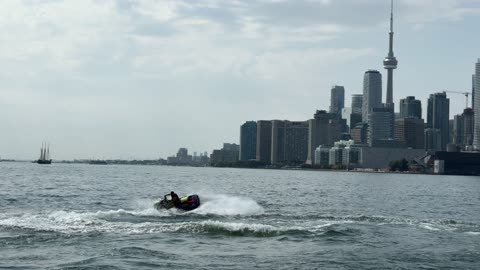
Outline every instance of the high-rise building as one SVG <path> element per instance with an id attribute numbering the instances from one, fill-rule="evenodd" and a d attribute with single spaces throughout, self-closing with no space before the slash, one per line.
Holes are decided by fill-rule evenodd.
<path id="1" fill-rule="evenodd" d="M 473 143 L 474 118 L 474 111 L 470 108 L 466 108 L 462 114 L 454 116 L 453 133 L 453 140 L 452 138 L 453 143 L 459 146 L 464 149 L 468 149 Z"/>
<path id="2" fill-rule="evenodd" d="M 256 159 L 256 150 L 257 128 L 257 123 L 254 121 L 248 121 L 241 126 L 240 131 L 240 160 L 244 161 Z"/>
<path id="3" fill-rule="evenodd" d="M 425 140 L 424 136 L 425 124 L 423 119 L 415 118 L 401 118 L 395 120 L 395 132 L 394 136 L 396 141 L 404 142 L 407 148 L 418 149 L 424 149 L 425 145 Z"/>
<path id="4" fill-rule="evenodd" d="M 466 108 L 462 114 L 464 122 L 464 128 L 463 132 L 464 136 L 463 144 L 466 146 L 471 146 L 473 145 L 474 131 L 474 113 L 473 109 L 469 108 Z"/>
<path id="5" fill-rule="evenodd" d="M 383 108 L 373 108 L 372 112 L 368 116 L 368 144 L 372 147 L 375 143 L 375 141 L 393 140 L 394 136 L 393 132 L 394 128 L 394 122 L 395 118 L 392 107 L 385 107 Z"/>
<path id="6" fill-rule="evenodd" d="M 453 119 L 453 136 L 452 140 L 454 144 L 461 147 L 463 149 L 470 149 L 473 144 L 474 114 L 472 108 L 466 108 L 461 115 L 455 115 Z"/>
<path id="7" fill-rule="evenodd" d="M 438 129 L 428 128 L 426 129 L 425 130 L 425 150 L 428 151 L 440 151 L 442 150 L 441 139 L 441 131 Z"/>
<path id="8" fill-rule="evenodd" d="M 472 76 L 472 102 L 471 100 L 472 104 L 472 109 L 475 109 L 475 83 L 476 77 L 474 73 Z"/>
<path id="9" fill-rule="evenodd" d="M 179 162 L 187 162 L 191 160 L 189 160 L 188 149 L 186 148 L 179 148 L 179 151 L 178 149 L 176 157 Z"/>
<path id="10" fill-rule="evenodd" d="M 271 164 L 277 164 L 282 163 L 284 162 L 285 150 L 285 125 L 286 125 L 285 121 L 277 120 L 273 120 L 272 123 L 272 129 L 271 152 Z"/>
<path id="11" fill-rule="evenodd" d="M 360 114 L 361 116 L 362 112 L 363 100 L 363 95 L 361 94 L 353 94 L 352 97 L 352 101 L 351 105 L 352 113 L 356 114 Z"/>
<path id="12" fill-rule="evenodd" d="M 360 144 L 367 144 L 368 134 L 368 124 L 367 124 L 364 122 L 359 122 L 361 123 L 357 123 L 352 129 L 351 127 L 351 136 L 355 143 Z"/>
<path id="13" fill-rule="evenodd" d="M 453 144 L 459 145 L 463 145 L 464 141 L 464 119 L 463 115 L 455 115 L 454 117 L 453 132 L 453 136 L 452 140 Z"/>
<path id="14" fill-rule="evenodd" d="M 257 121 L 257 128 L 256 151 L 256 160 L 267 163 L 271 163 L 271 154 L 272 132 L 272 121 L 262 120 Z"/>
<path id="15" fill-rule="evenodd" d="M 238 144 L 232 143 L 224 143 L 222 149 L 228 151 L 234 151 L 239 152 L 240 150 L 240 146 Z"/>
<path id="16" fill-rule="evenodd" d="M 224 143 L 222 148 L 223 149 L 213 150 L 211 155 L 210 158 L 210 164 L 215 166 L 224 163 L 234 163 L 238 161 L 239 159 L 239 145 L 238 145 L 234 143 Z"/>
<path id="17" fill-rule="evenodd" d="M 364 74 L 363 91 L 362 118 L 363 123 L 368 121 L 368 115 L 372 110 L 374 108 L 378 108 L 383 107 L 382 102 L 382 77 L 380 72 L 376 70 L 369 70 Z"/>
<path id="18" fill-rule="evenodd" d="M 422 119 L 422 111 L 421 102 L 420 100 L 416 100 L 414 96 L 408 96 L 404 99 L 400 99 L 400 118 L 415 118 Z"/>
<path id="19" fill-rule="evenodd" d="M 308 153 L 308 135 L 309 127 L 307 121 L 286 121 L 274 120 L 272 123 L 272 135 L 271 164 L 298 164 L 305 163 Z"/>
<path id="20" fill-rule="evenodd" d="M 474 134 L 473 145 L 475 149 L 480 150 L 480 60 L 479 58 L 475 66 L 475 82 L 474 87 L 475 91 L 474 96 Z"/>
<path id="21" fill-rule="evenodd" d="M 450 103 L 445 92 L 439 93 L 431 94 L 428 100 L 427 115 L 427 128 L 439 129 L 440 134 L 441 150 L 446 150 L 446 147 L 450 140 L 449 137 L 450 128 L 449 127 L 449 107 Z"/>
<path id="22" fill-rule="evenodd" d="M 321 145 L 328 146 L 332 146 L 336 140 L 337 142 L 341 137 L 342 131 L 345 124 L 345 121 L 341 119 L 340 115 L 331 113 L 327 113 L 326 111 L 320 110 L 315 113 L 314 118 L 308 121 L 309 125 L 308 150 L 307 163 L 312 164 L 314 160 L 314 152 L 317 147 Z"/>
<path id="23" fill-rule="evenodd" d="M 398 62 L 394 55 L 393 48 L 393 38 L 394 34 L 393 29 L 393 0 L 391 2 L 390 26 L 389 39 L 389 51 L 387 57 L 383 60 L 384 67 L 387 71 L 387 86 L 386 103 L 386 107 L 391 108 L 394 110 L 393 95 L 393 70 L 397 68 Z"/>
<path id="24" fill-rule="evenodd" d="M 350 128 L 350 132 L 358 123 L 362 122 L 362 113 L 363 99 L 363 95 L 359 94 L 353 94 L 352 96 L 351 113 L 348 119 L 347 120 L 347 124 Z"/>
<path id="25" fill-rule="evenodd" d="M 345 90 L 343 86 L 338 86 L 336 85 L 331 88 L 331 96 L 330 109 L 330 113 L 339 114 L 341 114 L 343 107 L 344 109 L 345 99 Z"/>

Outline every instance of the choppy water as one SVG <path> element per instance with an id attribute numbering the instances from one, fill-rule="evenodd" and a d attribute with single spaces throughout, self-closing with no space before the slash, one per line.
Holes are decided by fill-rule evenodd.
<path id="1" fill-rule="evenodd" d="M 437 268 L 480 269 L 480 177 L 461 177 L 298 171 L 255 170 L 145 166 L 104 166 L 55 164 L 47 166 L 25 163 L 0 163 L 0 268 L 23 269 L 154 269 L 162 268 L 189 269 L 308 269 Z M 179 195 L 200 194 L 203 206 L 191 212 L 167 211 L 158 212 L 151 207 L 158 197 L 174 189 Z"/>

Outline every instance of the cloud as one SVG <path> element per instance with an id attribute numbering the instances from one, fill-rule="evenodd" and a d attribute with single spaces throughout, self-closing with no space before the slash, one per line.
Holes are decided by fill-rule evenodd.
<path id="1" fill-rule="evenodd" d="M 332 50 L 324 43 L 339 38 L 346 33 L 385 23 L 388 19 L 379 9 L 389 10 L 387 1 L 372 0 L 342 1 L 317 1 L 309 0 L 287 1 L 197 1 L 165 0 L 114 1 L 75 0 L 71 1 L 5 1 L 0 4 L 0 58 L 4 61 L 15 63 L 31 64 L 31 68 L 59 72 L 88 72 L 95 63 L 121 64 L 133 68 L 137 73 L 146 70 L 171 70 L 170 74 L 197 71 L 217 72 L 230 70 L 237 73 L 243 63 L 262 63 L 254 59 L 282 51 L 289 55 L 297 55 L 305 49 L 318 55 L 320 50 Z M 437 1 L 427 0 L 423 1 L 403 0 L 397 2 L 400 19 L 405 19 L 417 30 L 422 29 L 425 23 L 441 19 L 458 20 L 479 10 L 478 3 L 474 1 L 451 0 Z M 346 46 L 342 48 L 362 51 L 366 49 Z"/>
<path id="2" fill-rule="evenodd" d="M 290 115 L 300 118 L 316 108 L 303 109 L 315 102 L 315 106 L 323 106 L 328 100 L 326 91 L 319 91 L 338 81 L 333 73 L 342 74 L 354 66 L 360 77 L 364 68 L 371 68 L 358 63 L 375 56 L 378 51 L 371 39 L 386 31 L 388 21 L 389 1 L 379 0 L 271 0 L 231 1 L 209 0 L 202 1 L 172 0 L 60 0 L 56 1 L 10 0 L 0 2 L 0 110 L 2 114 L 14 115 L 8 122 L 9 135 L 23 150 L 8 148 L 24 155 L 46 137 L 57 137 L 56 145 L 63 144 L 64 156 L 77 152 L 89 157 L 82 147 L 71 146 L 66 138 L 62 139 L 58 132 L 68 129 L 71 136 L 82 136 L 85 142 L 98 141 L 97 150 L 113 155 L 123 155 L 125 150 L 103 148 L 102 143 L 125 145 L 143 140 L 141 129 L 160 138 L 148 142 L 153 148 L 171 152 L 183 142 L 198 146 L 197 150 L 210 149 L 221 138 L 231 138 L 234 142 L 239 123 L 247 118 L 288 116 L 278 108 L 291 108 L 293 99 L 299 104 Z M 433 22 L 461 20 L 479 12 L 479 1 L 467 0 L 418 1 L 400 0 L 396 2 L 396 24 L 408 25 L 420 31 Z M 211 125 L 211 121 L 217 121 L 222 133 L 218 135 L 207 129 L 197 143 L 191 135 L 194 131 Z M 40 120 L 32 118 L 39 110 L 46 116 Z M 42 132 L 31 132 L 43 125 L 50 127 Z M 170 135 L 165 130 L 186 133 Z M 143 144 L 139 149 L 149 148 Z M 128 131 L 129 126 L 136 131 Z"/>

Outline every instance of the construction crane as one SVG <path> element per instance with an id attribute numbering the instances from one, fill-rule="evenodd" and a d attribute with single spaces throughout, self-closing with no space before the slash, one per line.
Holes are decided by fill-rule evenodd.
<path id="1" fill-rule="evenodd" d="M 466 92 L 450 91 L 445 91 L 443 92 L 450 93 L 459 94 L 463 94 L 466 98 L 466 108 L 468 108 L 468 98 L 470 94 L 471 96 L 471 92 Z"/>

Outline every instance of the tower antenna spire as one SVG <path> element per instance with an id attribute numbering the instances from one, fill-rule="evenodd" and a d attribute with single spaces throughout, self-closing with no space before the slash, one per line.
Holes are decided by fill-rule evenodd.
<path id="1" fill-rule="evenodd" d="M 390 32 L 393 32 L 393 0 L 391 0 L 391 11 L 390 26 Z"/>

